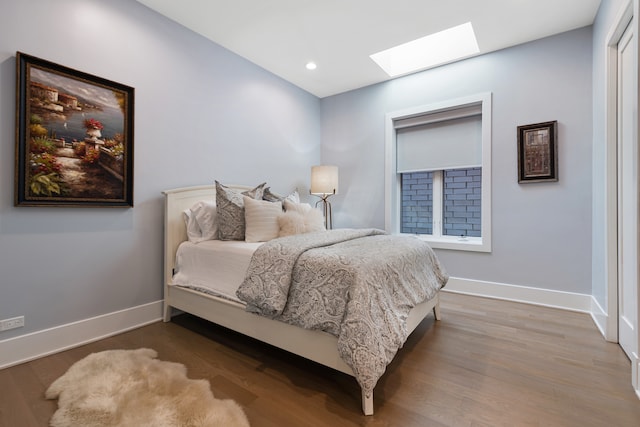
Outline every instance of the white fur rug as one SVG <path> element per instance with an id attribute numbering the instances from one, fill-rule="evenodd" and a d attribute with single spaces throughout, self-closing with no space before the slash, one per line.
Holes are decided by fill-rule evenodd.
<path id="1" fill-rule="evenodd" d="M 214 399 L 208 380 L 195 380 L 187 378 L 185 365 L 158 360 L 156 350 L 143 348 L 135 350 L 110 350 L 92 354 L 72 365 L 66 373 L 51 384 L 45 395 L 48 399 L 58 399 L 58 408 L 50 422 L 51 427 L 152 427 L 248 427 L 249 423 L 241 407 L 235 401 Z"/>

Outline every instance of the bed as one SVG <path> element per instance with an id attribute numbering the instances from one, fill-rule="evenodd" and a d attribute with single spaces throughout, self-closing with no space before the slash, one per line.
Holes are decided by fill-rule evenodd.
<path id="1" fill-rule="evenodd" d="M 356 376 L 352 367 L 343 360 L 338 349 L 338 338 L 332 334 L 315 329 L 308 329 L 286 323 L 277 319 L 258 315 L 247 310 L 247 304 L 229 296 L 214 294 L 195 286 L 191 287 L 179 286 L 174 283 L 174 277 L 176 266 L 176 255 L 181 244 L 188 241 L 187 232 L 183 212 L 203 200 L 214 202 L 216 197 L 216 185 L 205 185 L 168 190 L 163 192 L 165 197 L 164 250 L 164 322 L 170 321 L 174 308 L 194 315 L 243 334 L 352 376 Z M 428 314 L 433 312 L 436 320 L 440 320 L 439 296 L 436 292 L 429 300 L 419 303 L 412 308 L 406 317 L 406 330 L 409 335 Z M 373 389 L 366 390 L 362 386 L 362 409 L 365 415 L 373 415 Z M 228 186 L 235 191 L 249 191 L 252 187 L 242 186 Z M 225 281 L 224 274 L 220 274 L 219 280 Z M 186 242 L 183 247 L 189 246 Z M 257 244 L 254 249 L 261 245 Z"/>

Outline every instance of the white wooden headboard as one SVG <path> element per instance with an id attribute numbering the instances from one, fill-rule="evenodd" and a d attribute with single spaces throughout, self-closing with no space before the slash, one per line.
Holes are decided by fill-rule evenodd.
<path id="1" fill-rule="evenodd" d="M 190 208 L 197 202 L 202 200 L 215 201 L 216 195 L 215 185 L 203 185 L 199 186 L 186 187 L 162 191 L 165 198 L 164 227 L 164 286 L 170 284 L 172 278 L 176 252 L 179 245 L 187 239 L 186 229 L 183 215 L 183 211 Z M 235 185 L 226 186 L 226 187 L 241 191 L 251 190 L 254 187 Z"/>

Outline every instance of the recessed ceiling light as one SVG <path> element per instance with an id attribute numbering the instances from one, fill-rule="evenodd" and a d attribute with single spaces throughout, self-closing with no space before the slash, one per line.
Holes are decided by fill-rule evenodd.
<path id="1" fill-rule="evenodd" d="M 317 66 L 315 62 L 309 62 L 306 64 L 306 68 L 309 70 L 314 70 L 318 67 Z"/>
<path id="2" fill-rule="evenodd" d="M 416 40 L 370 55 L 370 56 L 389 76 L 393 77 L 436 66 L 478 53 L 479 49 L 472 25 L 468 22 L 464 24 L 426 36 Z"/>

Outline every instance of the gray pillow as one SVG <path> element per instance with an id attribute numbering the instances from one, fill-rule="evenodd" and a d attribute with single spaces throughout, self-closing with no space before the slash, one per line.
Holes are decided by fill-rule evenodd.
<path id="1" fill-rule="evenodd" d="M 229 188 L 221 184 L 216 179 L 215 183 L 216 187 L 216 202 L 218 222 L 218 238 L 221 240 L 245 240 L 245 220 L 243 195 L 259 200 L 262 200 L 264 189 L 266 183 L 263 183 L 250 190 L 242 192 Z"/>
<path id="2" fill-rule="evenodd" d="M 271 191 L 270 187 L 266 187 L 264 190 L 263 199 L 264 200 L 272 202 L 284 202 L 284 200 L 288 200 L 295 203 L 300 203 L 299 193 L 298 195 L 297 189 L 287 196 L 283 196 L 277 193 Z"/>

